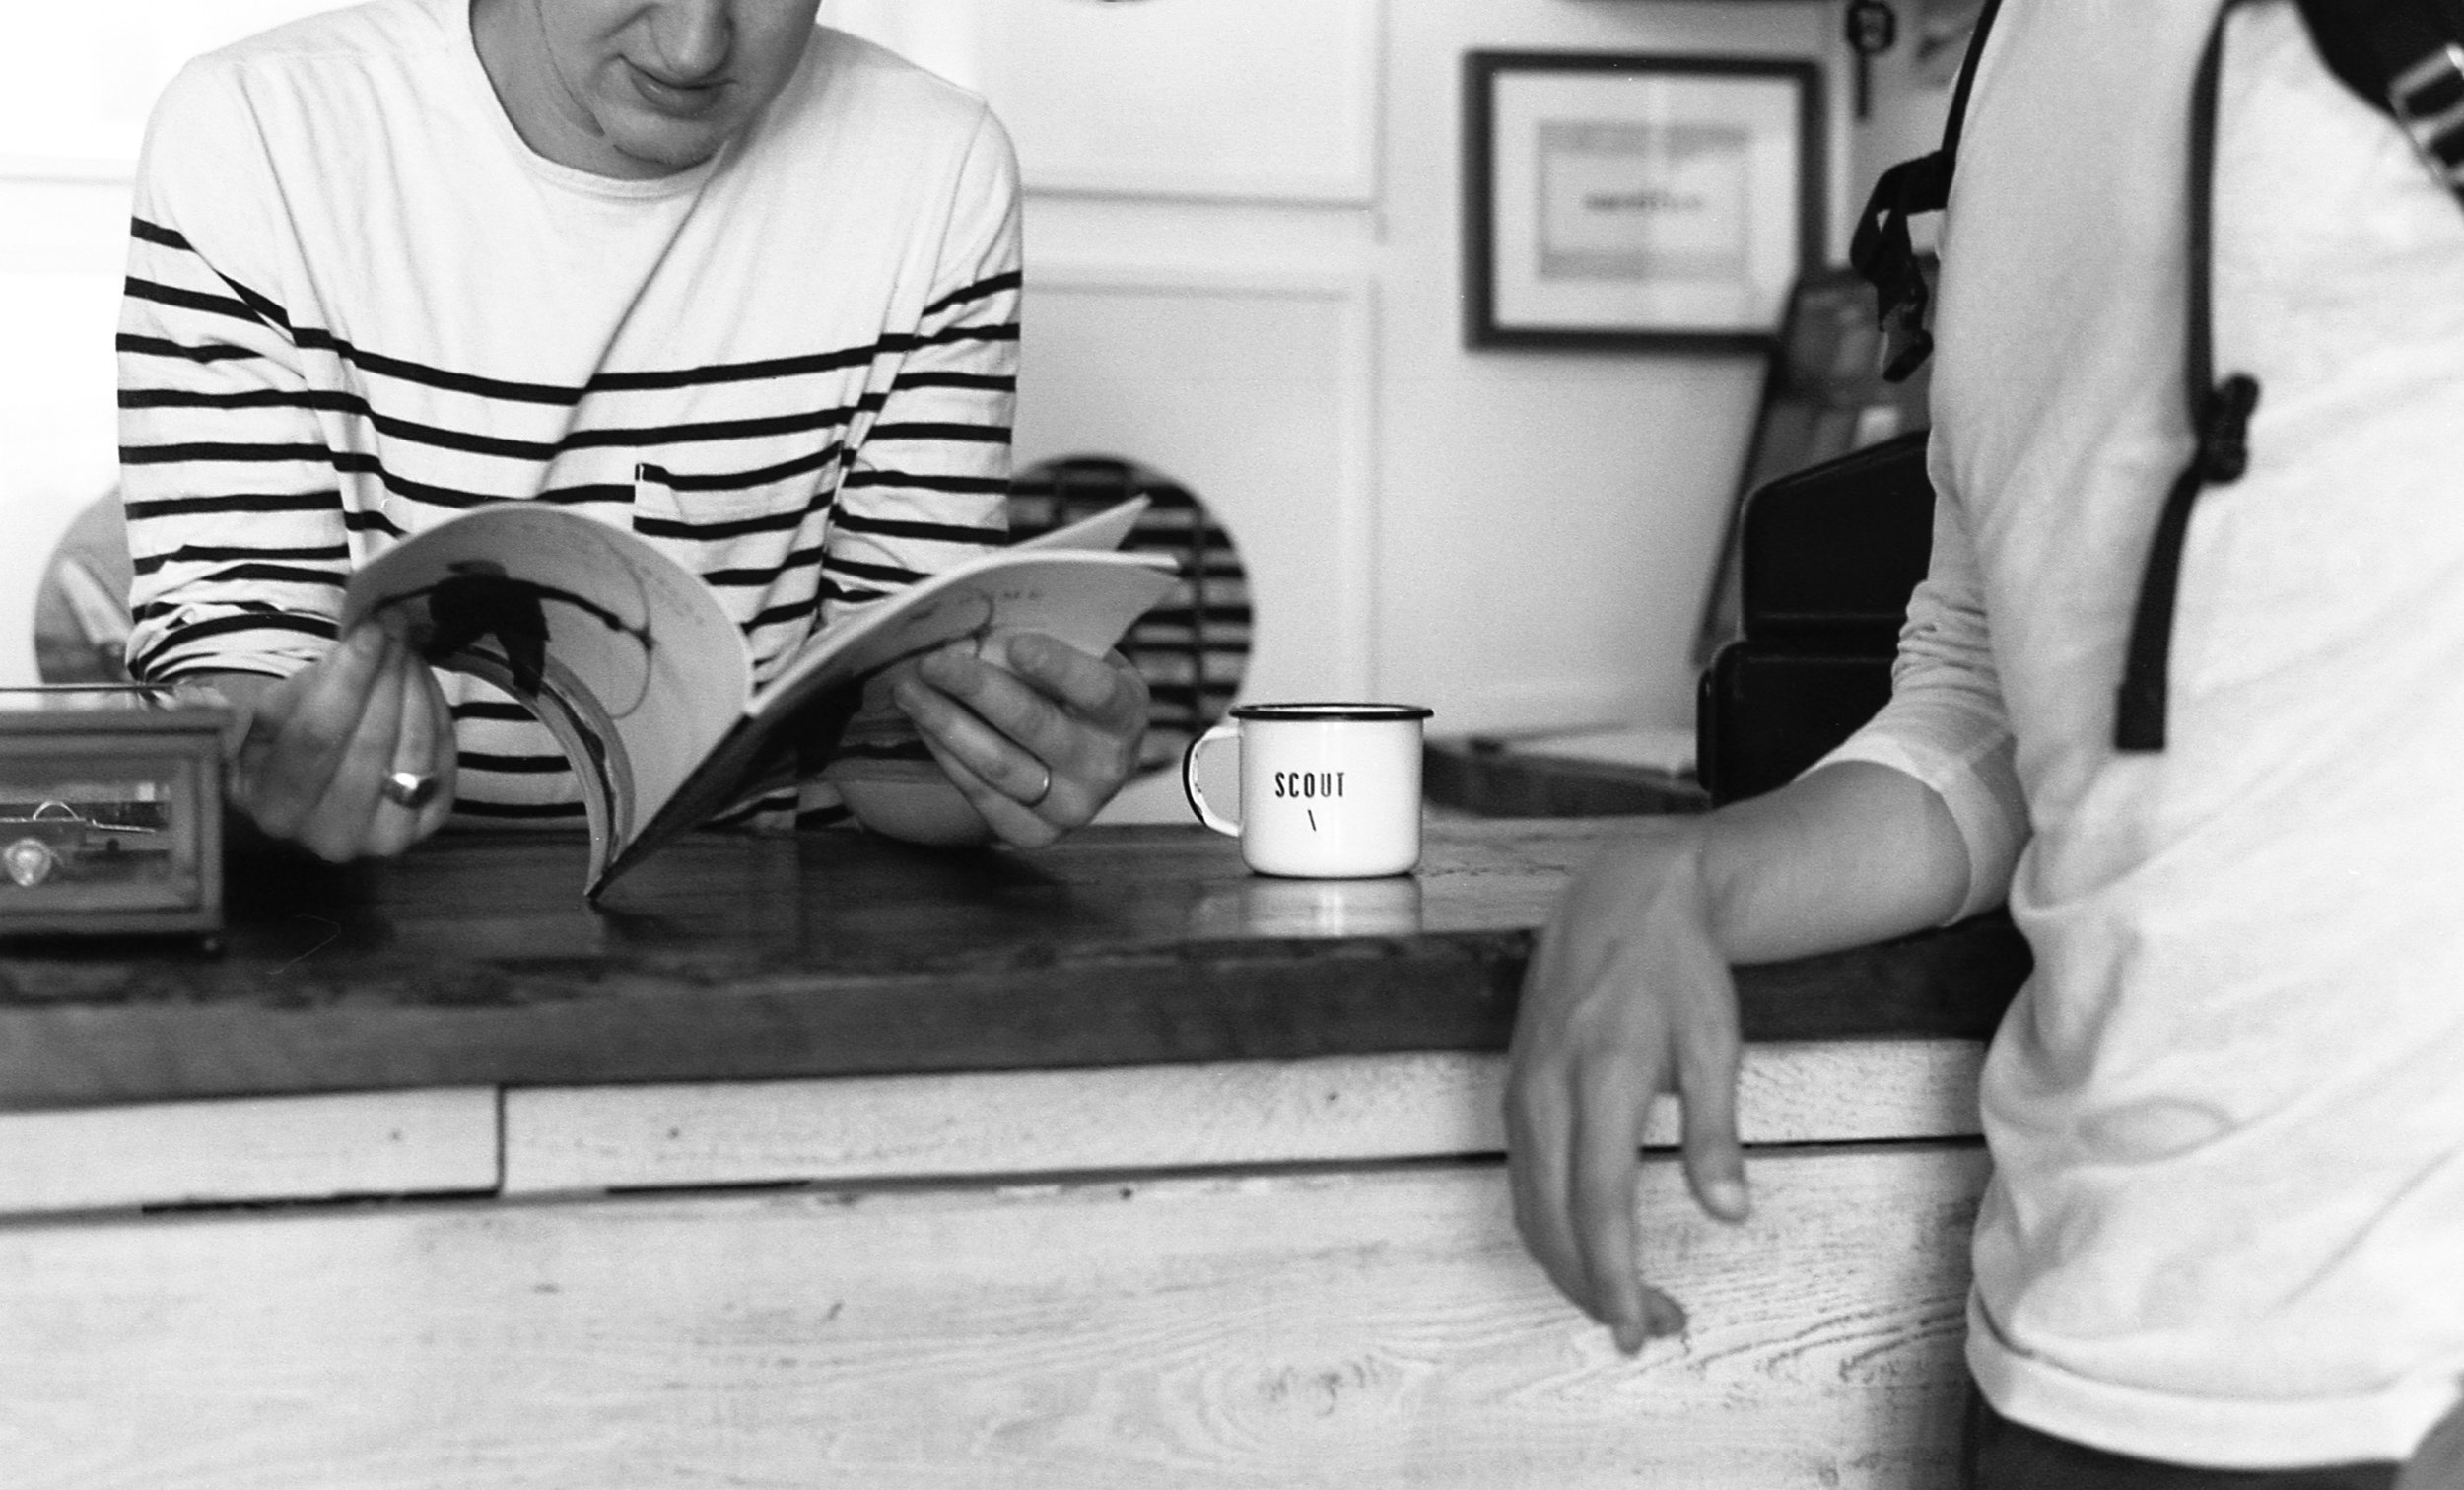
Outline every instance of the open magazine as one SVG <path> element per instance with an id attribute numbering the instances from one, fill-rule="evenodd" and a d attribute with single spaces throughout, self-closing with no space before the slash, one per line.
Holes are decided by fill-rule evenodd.
<path id="1" fill-rule="evenodd" d="M 571 509 L 540 503 L 508 503 L 471 509 L 395 545 L 351 577 L 340 620 L 344 630 L 372 617 L 402 632 L 431 663 L 491 682 L 527 706 L 559 740 L 582 784 L 590 839 L 586 894 L 593 898 L 653 849 L 725 809 L 818 770 L 836 756 L 873 679 L 893 665 L 956 640 L 1035 631 L 1099 654 L 1176 584 L 1177 563 L 1167 555 L 1114 552 L 1146 504 L 1137 498 L 1074 524 L 957 566 L 877 602 L 815 635 L 775 678 L 759 687 L 744 636 L 700 578 L 633 533 Z"/>

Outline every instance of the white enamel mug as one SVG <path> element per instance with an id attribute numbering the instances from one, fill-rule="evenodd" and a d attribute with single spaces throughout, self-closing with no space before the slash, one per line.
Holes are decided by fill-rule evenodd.
<path id="1" fill-rule="evenodd" d="M 1422 723 L 1434 712 L 1426 707 L 1376 703 L 1280 703 L 1236 706 L 1228 718 L 1193 742 L 1185 752 L 1181 778 L 1192 810 L 1208 829 L 1239 839 L 1244 859 L 1257 873 L 1303 878 L 1360 878 L 1407 873 L 1421 854 Z M 1238 738 L 1240 814 L 1235 821 L 1216 812 L 1197 782 L 1199 756 L 1219 741 Z"/>

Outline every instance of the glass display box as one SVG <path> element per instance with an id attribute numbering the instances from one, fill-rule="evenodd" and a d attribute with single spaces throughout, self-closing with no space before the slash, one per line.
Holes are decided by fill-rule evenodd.
<path id="1" fill-rule="evenodd" d="M 229 711 L 179 702 L 169 691 L 146 687 L 53 687 L 0 688 L 0 936 L 109 934 L 194 935 L 211 943 L 223 927 L 223 767 Z"/>

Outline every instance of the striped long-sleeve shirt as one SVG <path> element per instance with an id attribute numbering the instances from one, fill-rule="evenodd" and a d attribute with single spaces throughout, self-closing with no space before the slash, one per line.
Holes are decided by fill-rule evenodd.
<path id="1" fill-rule="evenodd" d="M 783 95 L 710 163 L 653 181 L 612 180 L 558 166 L 528 150 L 504 115 L 473 48 L 464 0 L 379 0 L 283 28 L 191 63 L 157 104 L 140 171 L 119 346 L 123 493 L 136 575 L 131 666 L 143 678 L 224 669 L 287 675 L 331 645 L 344 577 L 396 539 L 477 504 L 516 498 L 569 504 L 651 540 L 709 582 L 741 628 L 766 680 L 819 624 L 1001 541 L 1017 354 L 1019 260 L 1015 161 L 980 101 L 860 40 L 821 28 Z M 470 679 L 445 678 L 461 749 L 460 817 L 580 822 L 578 791 L 551 737 L 510 699 Z"/>

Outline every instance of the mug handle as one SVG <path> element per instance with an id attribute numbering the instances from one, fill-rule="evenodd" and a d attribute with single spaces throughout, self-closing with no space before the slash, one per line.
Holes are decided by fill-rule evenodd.
<path id="1" fill-rule="evenodd" d="M 1193 741 L 1185 750 L 1181 774 L 1185 796 L 1193 812 L 1205 827 L 1225 836 L 1239 837 L 1241 831 L 1239 823 L 1224 818 L 1213 810 L 1197 783 L 1196 772 L 1201 752 L 1218 741 L 1236 737 L 1239 732 L 1238 722 L 1224 719 Z"/>

